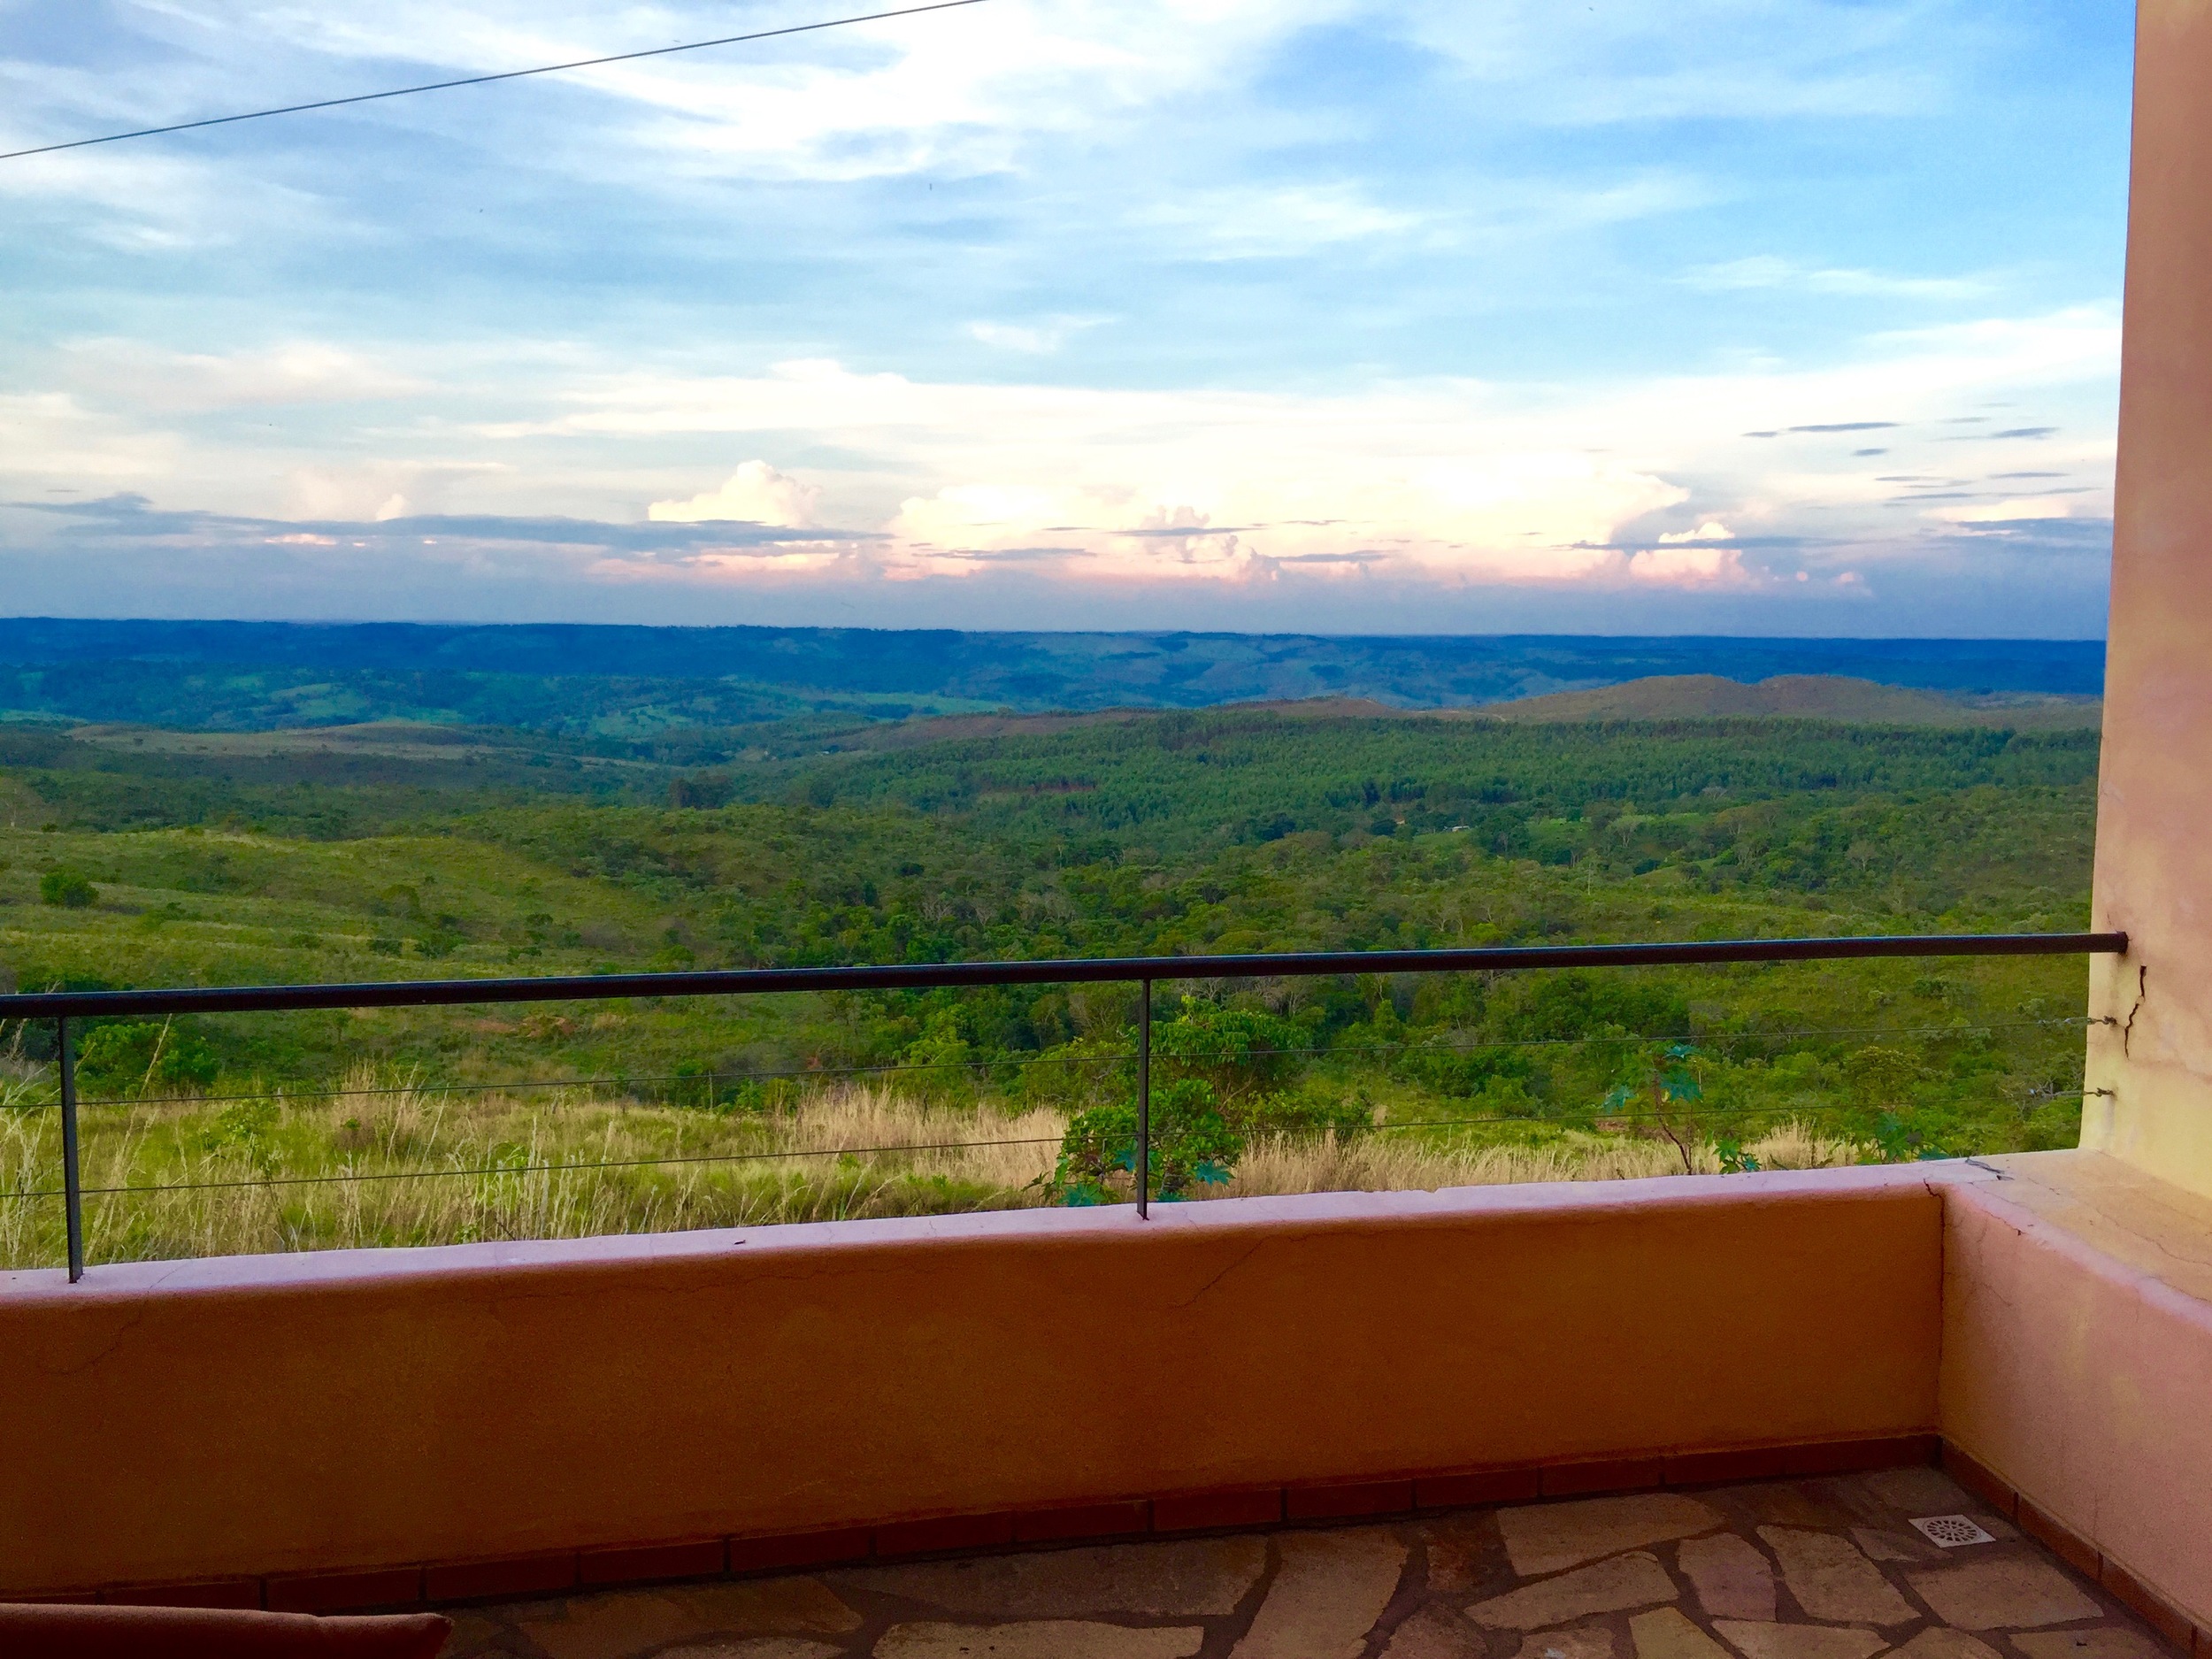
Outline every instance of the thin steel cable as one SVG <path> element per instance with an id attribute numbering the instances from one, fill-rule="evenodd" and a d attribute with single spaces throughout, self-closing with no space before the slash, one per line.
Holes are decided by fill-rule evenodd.
<path id="1" fill-rule="evenodd" d="M 927 1150 L 959 1150 L 1063 1144 L 1064 1137 L 1032 1137 L 988 1141 L 719 1154 L 677 1155 L 648 1158 L 518 1165 L 486 1165 L 444 1169 L 361 1172 L 204 1182 L 169 1183 L 82 1188 L 85 1196 L 161 1194 L 380 1181 L 591 1171 L 621 1169 L 765 1161 L 784 1158 L 878 1156 Z M 1790 1115 L 1801 1108 L 1717 1109 L 1670 1113 L 1600 1113 L 1594 1122 L 1609 1125 L 1722 1121 Z M 1513 1125 L 1538 1128 L 1573 1129 L 1584 1127 L 1560 1119 L 1497 1115 L 1371 1125 L 1354 1133 L 1400 1129 Z M 0 1192 L 0 1200 L 45 1198 L 63 1195 L 60 1188 Z"/>
<path id="2" fill-rule="evenodd" d="M 986 0 L 934 0 L 930 4 L 540 66 L 484 74 L 111 134 L 0 153 L 0 162 L 109 143 L 374 102 L 425 93 L 488 84 L 874 22 L 982 4 Z"/>
<path id="3" fill-rule="evenodd" d="M 1591 1125 L 1578 1125 L 1556 1117 L 1502 1115 L 1378 1123 L 1354 1130 L 1355 1133 L 1411 1128 L 1515 1125 L 1542 1128 L 1586 1129 L 1592 1133 L 1606 1133 L 1594 1125 L 1678 1123 L 1803 1114 L 1802 1106 L 1782 1107 L 1734 1107 L 1653 1113 L 1644 1112 L 1623 1113 L 1589 1108 Z"/>
<path id="4" fill-rule="evenodd" d="M 760 1071 L 513 1080 L 504 1082 L 392 1085 L 365 1088 L 289 1088 L 227 1095 L 108 1097 L 81 1100 L 82 1107 L 228 1104 L 280 1097 L 306 1100 L 381 1097 L 403 1094 L 455 1094 L 571 1088 L 625 1090 L 642 1085 L 742 1083 L 939 1071 L 987 1071 L 1047 1064 L 1086 1066 L 1134 1059 L 1133 1049 L 1074 1056 L 1045 1053 L 974 1060 L 926 1063 L 894 1062 Z M 1709 1046 L 1844 1036 L 1940 1037 L 2054 1028 L 2094 1023 L 2085 1017 L 2059 1017 L 2042 1020 L 1916 1027 L 1811 1028 L 1774 1031 L 1744 1030 L 1681 1038 L 1670 1033 L 1560 1039 L 1505 1039 L 1445 1044 L 1430 1041 L 1345 1047 L 1323 1046 L 1245 1050 L 1245 1057 L 1331 1057 L 1419 1052 L 1473 1053 L 1486 1049 L 1617 1046 L 1679 1041 Z M 55 1102 L 44 1102 L 14 1107 L 18 1110 L 52 1110 Z"/>
<path id="5" fill-rule="evenodd" d="M 972 1142 L 911 1143 L 866 1148 L 841 1148 L 725 1154 L 677 1155 L 649 1158 L 519 1165 L 488 1165 L 444 1169 L 364 1172 L 348 1171 L 322 1175 L 82 1188 L 85 1196 L 155 1194 L 379 1181 L 588 1171 L 618 1169 L 757 1161 L 782 1158 L 857 1156 L 914 1151 L 981 1148 L 1060 1143 L 1060 1136 Z M 62 1188 L 0 1193 L 0 1199 L 59 1196 Z"/>

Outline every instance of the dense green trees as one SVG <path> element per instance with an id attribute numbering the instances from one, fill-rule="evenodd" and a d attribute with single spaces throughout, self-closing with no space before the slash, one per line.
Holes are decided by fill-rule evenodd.
<path id="1" fill-rule="evenodd" d="M 275 740 L 251 753 L 19 733 L 0 762 L 0 964 L 23 984 L 175 982 L 1423 946 L 1819 933 L 2077 927 L 2084 919 L 2096 755 L 2093 736 L 1734 720 L 1577 727 L 1223 711 L 1097 720 L 1041 734 L 911 743 L 893 726 L 849 752 L 687 768 L 664 756 L 588 768 L 571 746 L 495 733 L 339 755 Z M 2057 960 L 1162 986 L 1156 1012 L 1163 1119 L 1188 1147 L 1161 1180 L 1196 1182 L 1238 1138 L 1274 1127 L 1450 1122 L 1509 1137 L 1613 1122 L 1622 1071 L 1653 1045 L 1692 1045 L 1697 1114 L 1738 1126 L 1800 1114 L 1905 1155 L 2063 1141 L 2078 1117 L 2081 965 Z M 204 1072 L 237 1083 L 330 1082 L 365 1057 L 457 1079 L 588 1074 L 722 1111 L 772 1106 L 774 1074 L 897 1065 L 911 1087 L 967 1101 L 1048 1100 L 1104 1115 L 1067 1181 L 1112 1190 L 1125 1140 L 1133 991 L 1047 988 L 728 1003 L 179 1023 L 159 1060 L 139 1030 L 96 1067 L 104 1090 L 190 1085 Z M 67 871 L 90 896 L 39 902 L 48 877 Z M 41 1034 L 1 1033 L 28 1060 Z"/>

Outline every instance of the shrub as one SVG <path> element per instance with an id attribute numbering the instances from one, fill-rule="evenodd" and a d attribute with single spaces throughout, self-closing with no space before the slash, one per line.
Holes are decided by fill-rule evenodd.
<path id="1" fill-rule="evenodd" d="M 1167 1081 L 1151 1090 L 1149 1194 L 1164 1202 L 1187 1197 L 1197 1186 L 1227 1183 L 1245 1144 L 1217 1110 L 1211 1087 L 1199 1079 L 1187 1078 Z M 1137 1162 L 1137 1112 L 1133 1101 L 1114 1102 L 1080 1113 L 1070 1123 L 1050 1184 L 1056 1195 L 1068 1204 L 1087 1205 L 1133 1200 Z"/>
<path id="2" fill-rule="evenodd" d="M 1155 1076 L 1203 1081 L 1224 1109 L 1233 1108 L 1248 1096 L 1275 1094 L 1296 1074 L 1314 1041 L 1307 1029 L 1294 1021 L 1260 1010 L 1224 1006 L 1186 995 L 1176 1017 L 1156 1025 L 1152 1035 Z"/>
<path id="3" fill-rule="evenodd" d="M 81 872 L 67 868 L 57 868 L 45 872 L 41 878 L 39 890 L 42 900 L 48 904 L 67 908 L 86 908 L 96 901 L 97 890 L 90 880 Z"/>
<path id="4" fill-rule="evenodd" d="M 95 1026 L 86 1033 L 77 1057 L 78 1071 L 88 1086 L 101 1094 L 118 1094 L 157 1087 L 176 1090 L 207 1087 L 214 1082 L 221 1068 L 218 1058 L 204 1040 L 187 1027 L 143 1022 L 128 1022 Z"/>

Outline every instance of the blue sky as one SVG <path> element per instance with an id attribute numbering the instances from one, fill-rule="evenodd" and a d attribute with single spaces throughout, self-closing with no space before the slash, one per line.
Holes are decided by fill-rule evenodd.
<path id="1" fill-rule="evenodd" d="M 0 164 L 0 610 L 23 614 L 707 621 L 993 626 L 2086 636 L 2103 629 L 2123 249 L 2131 13 L 2120 4 L 1972 5 L 1939 1 L 989 0 L 970 8 L 825 34 Z M 837 0 L 677 0 L 612 7 L 564 1 L 0 0 L 0 148 L 836 16 Z"/>

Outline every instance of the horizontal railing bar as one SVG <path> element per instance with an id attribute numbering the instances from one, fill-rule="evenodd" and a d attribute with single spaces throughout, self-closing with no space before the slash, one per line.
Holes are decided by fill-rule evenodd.
<path id="1" fill-rule="evenodd" d="M 1409 972 L 1519 971 L 1564 967 L 1695 965 L 1905 957 L 2125 954 L 2129 941 L 2124 932 L 1921 935 L 1141 957 L 1079 958 L 874 966 L 787 968 L 462 979 L 0 995 L 0 1019 L 411 1007 L 677 996 L 1325 976 Z"/>

